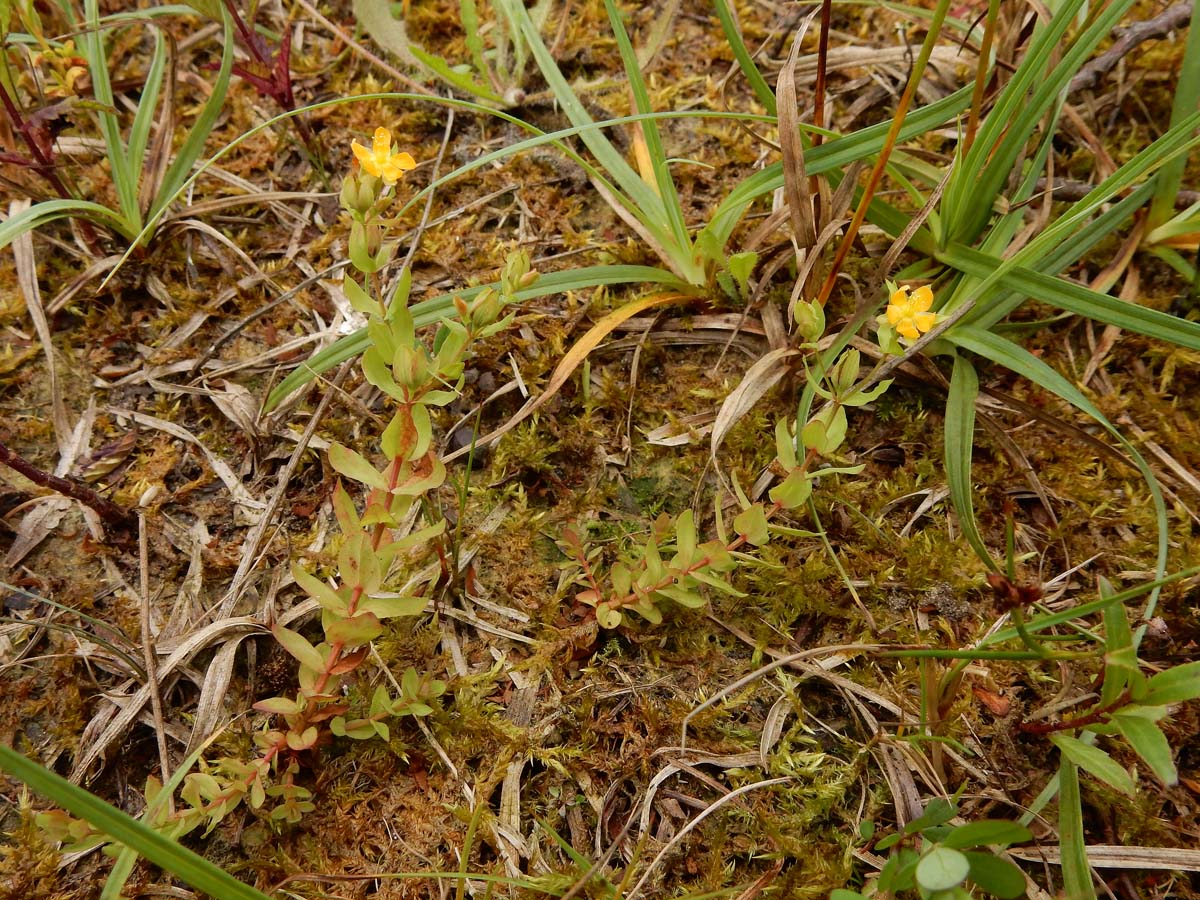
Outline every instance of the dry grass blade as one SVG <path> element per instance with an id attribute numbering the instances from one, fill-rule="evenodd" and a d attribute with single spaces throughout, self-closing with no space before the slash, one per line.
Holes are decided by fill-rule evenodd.
<path id="1" fill-rule="evenodd" d="M 736 388 L 726 397 L 713 424 L 710 457 L 715 465 L 719 447 L 734 425 L 759 403 L 762 397 L 784 377 L 788 370 L 786 359 L 798 355 L 799 351 L 784 348 L 769 351 L 748 370 Z"/>
<path id="2" fill-rule="evenodd" d="M 97 713 L 88 729 L 93 731 L 93 725 L 99 725 L 100 734 L 88 743 L 82 744 L 76 757 L 69 779 L 78 785 L 91 767 L 127 730 L 136 721 L 151 698 L 151 691 L 148 685 L 143 685 L 136 691 L 121 698 L 119 707 L 109 706 Z M 196 631 L 174 644 L 174 648 L 158 668 L 160 685 L 170 684 L 179 669 L 196 654 L 218 640 L 224 641 L 237 634 L 267 633 L 267 629 L 260 623 L 248 617 L 237 617 L 217 621 Z M 160 653 L 166 649 L 165 642 L 157 648 Z"/>
<path id="3" fill-rule="evenodd" d="M 49 323 L 42 303 L 37 274 L 37 264 L 33 246 L 32 232 L 26 231 L 19 235 L 12 244 L 19 288 L 25 300 L 25 304 L 45 353 L 50 392 L 52 421 L 59 450 L 60 460 L 66 458 L 71 430 L 57 377 L 57 368 Z M 9 218 L 26 211 L 32 205 L 27 198 L 12 201 L 9 207 Z M 67 460 L 67 467 L 74 460 Z M 65 470 L 56 474 L 65 474 Z"/>
<path id="4" fill-rule="evenodd" d="M 229 465 L 211 451 L 187 429 L 168 421 L 146 414 L 127 409 L 109 406 L 106 411 L 118 417 L 130 419 L 140 425 L 159 430 L 199 447 L 211 467 L 229 491 L 236 504 L 235 509 L 240 516 L 251 523 L 258 521 L 266 507 L 265 503 L 252 495 Z"/>
<path id="5" fill-rule="evenodd" d="M 624 900 L 633 900 L 641 891 L 658 865 L 673 848 L 688 834 L 709 816 L 729 803 L 752 791 L 787 783 L 793 780 L 790 775 L 761 781 L 743 786 L 718 799 L 698 815 L 690 820 L 660 851 L 649 864 L 639 880 L 625 896 Z"/>
<path id="6" fill-rule="evenodd" d="M 1110 868 L 1126 870 L 1150 870 L 1188 872 L 1200 872 L 1200 850 L 1112 845 L 1087 845 L 1086 851 L 1089 864 L 1098 868 Z M 1045 862 L 1056 865 L 1060 863 L 1062 855 L 1059 847 L 1043 846 L 1036 849 L 1014 849 L 1007 851 L 1015 858 L 1032 862 Z"/>
<path id="7" fill-rule="evenodd" d="M 475 448 L 490 446 L 538 410 L 559 391 L 575 370 L 597 346 L 623 322 L 649 309 L 693 298 L 687 295 L 670 293 L 649 295 L 629 303 L 609 313 L 584 334 L 563 357 L 555 368 L 545 390 L 527 403 L 501 427 L 475 441 Z M 447 462 L 465 455 L 471 450 L 469 445 L 442 457 Z"/>
<path id="8" fill-rule="evenodd" d="M 803 145 L 801 139 L 795 81 L 795 70 L 801 44 L 807 29 L 809 18 L 795 35 L 789 56 L 779 75 L 777 92 L 778 98 L 779 137 L 783 160 L 784 194 L 799 249 L 812 249 L 816 242 L 818 229 L 815 217 L 813 201 L 805 168 Z"/>

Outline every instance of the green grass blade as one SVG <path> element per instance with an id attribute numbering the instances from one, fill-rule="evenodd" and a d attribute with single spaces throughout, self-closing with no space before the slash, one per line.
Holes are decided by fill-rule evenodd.
<path id="1" fill-rule="evenodd" d="M 129 228 L 135 231 L 141 228 L 142 222 L 138 201 L 138 185 L 141 172 L 132 166 L 122 134 L 111 82 L 105 37 L 107 29 L 100 25 L 98 0 L 85 0 L 84 5 L 86 28 L 80 36 L 80 48 L 87 60 L 95 100 L 99 108 L 96 113 L 100 131 L 106 146 L 112 179 L 121 214 L 129 224 Z"/>
<path id="2" fill-rule="evenodd" d="M 986 566 L 995 571 L 999 571 L 979 531 L 973 508 L 973 487 L 971 479 L 972 459 L 974 444 L 975 403 L 979 391 L 978 376 L 972 364 L 963 356 L 955 355 L 945 412 L 944 431 L 944 460 L 951 500 L 958 513 L 959 525 L 972 548 Z"/>
<path id="3" fill-rule="evenodd" d="M 171 777 L 163 786 L 157 797 L 147 805 L 142 814 L 141 821 L 148 823 L 152 821 L 159 811 L 167 807 L 168 802 L 182 783 L 187 774 L 199 761 L 212 742 L 221 733 L 218 731 L 205 741 L 175 769 Z M 120 850 L 103 888 L 100 900 L 123 900 L 123 888 L 138 860 L 138 851 L 129 845 L 123 845 Z"/>
<path id="4" fill-rule="evenodd" d="M 268 900 L 267 895 L 240 881 L 217 866 L 86 791 L 4 745 L 0 744 L 0 767 L 35 791 L 119 842 L 131 847 L 152 863 L 180 878 L 196 889 L 223 900 Z"/>
<path id="5" fill-rule="evenodd" d="M 42 201 L 0 223 L 0 249 L 4 248 L 24 232 L 33 230 L 58 219 L 70 217 L 83 218 L 110 229 L 131 240 L 138 231 L 118 213 L 105 206 L 89 201 L 66 199 Z"/>
<path id="6" fill-rule="evenodd" d="M 1178 74 L 1173 80 L 1171 86 L 1174 93 L 1170 123 L 1173 127 L 1200 106 L 1200 0 L 1194 0 L 1191 20 L 1182 64 Z M 1151 231 L 1174 216 L 1174 204 L 1181 186 L 1187 159 L 1178 157 L 1163 167 L 1156 177 L 1155 193 L 1148 219 L 1148 226 Z"/>
<path id="7" fill-rule="evenodd" d="M 657 284 L 684 292 L 689 287 L 668 271 L 652 267 L 624 265 L 606 265 L 573 269 L 542 275 L 529 287 L 516 293 L 518 299 L 525 300 L 567 291 L 612 284 Z M 282 380 L 269 394 L 263 411 L 270 411 L 287 396 L 329 369 L 364 352 L 369 345 L 369 337 L 365 327 L 342 338 L 316 354 Z M 408 307 L 417 328 L 434 324 L 453 313 L 453 299 L 457 296 L 469 301 L 487 287 L 499 288 L 498 282 L 431 298 Z"/>
<path id="8" fill-rule="evenodd" d="M 1143 478 L 1151 495 L 1158 533 L 1155 577 L 1158 581 L 1165 577 L 1168 546 L 1168 523 L 1166 506 L 1156 476 L 1142 455 L 1081 391 L 1048 365 L 1011 341 L 985 330 L 967 326 L 954 326 L 944 336 L 958 346 L 983 356 L 1050 391 L 1095 420 L 1117 440 L 1131 457 Z M 1161 587 L 1157 586 L 1152 589 L 1141 618 L 1147 620 L 1153 617 Z M 1146 626 L 1140 626 L 1134 644 L 1140 642 Z"/>
<path id="9" fill-rule="evenodd" d="M 1200 324 L 1132 303 L 1069 281 L 1021 267 L 1016 267 L 1002 273 L 998 282 L 1022 298 L 1032 298 L 1075 314 L 1192 350 L 1200 350 Z M 940 260 L 962 271 L 986 277 L 1001 267 L 1004 262 L 959 244 L 937 255 Z M 989 314 L 982 325 L 991 325 Z"/>
<path id="10" fill-rule="evenodd" d="M 169 55 L 168 43 L 163 34 L 157 29 L 152 29 L 154 36 L 154 48 L 150 66 L 139 98 L 138 107 L 130 129 L 128 143 L 128 157 L 132 171 L 140 173 L 144 170 L 146 149 L 153 127 L 155 114 L 158 110 L 161 87 Z"/>
<path id="11" fill-rule="evenodd" d="M 187 132 L 187 136 L 176 152 L 175 157 L 165 174 L 161 185 L 147 217 L 149 222 L 154 224 L 181 191 L 191 175 L 191 170 L 204 153 L 206 142 L 221 112 L 231 79 L 236 44 L 233 34 L 232 22 L 228 11 L 221 5 L 223 31 L 221 64 L 213 83 L 212 91 L 195 121 Z M 139 235 L 138 243 L 147 240 L 145 236 Z"/>
<path id="12" fill-rule="evenodd" d="M 1106 38 L 1133 0 L 1115 0 L 1102 10 L 1063 52 L 1064 38 L 1084 0 L 1067 0 L 1044 28 L 1039 30 L 1031 46 L 980 128 L 977 138 L 954 173 L 943 198 L 943 217 L 947 239 L 973 244 L 992 216 L 992 207 L 1029 139 L 1066 86 L 1100 41 Z M 1051 67 L 1051 61 L 1057 53 L 1062 57 Z"/>
<path id="13" fill-rule="evenodd" d="M 782 163 L 775 162 L 741 182 L 718 205 L 704 230 L 712 233 L 721 247 L 725 246 L 734 229 L 754 201 L 770 194 L 784 185 Z M 809 176 L 843 169 L 851 163 L 868 158 L 881 150 L 891 123 L 886 120 L 842 137 L 837 137 L 805 153 L 805 166 Z M 947 97 L 908 113 L 897 142 L 911 139 L 943 125 L 968 108 L 971 99 L 972 85 L 967 85 Z"/>
<path id="14" fill-rule="evenodd" d="M 758 100 L 771 116 L 777 115 L 776 96 L 755 63 L 744 41 L 727 0 L 714 0 L 714 6 L 728 44 L 742 72 Z"/>
<path id="15" fill-rule="evenodd" d="M 1071 762 L 1062 756 L 1059 771 L 1059 837 L 1065 897 L 1069 900 L 1097 900 L 1086 853 L 1086 839 L 1083 827 L 1081 795 L 1077 767 Z"/>
<path id="16" fill-rule="evenodd" d="M 653 171 L 661 210 L 665 215 L 677 249 L 691 255 L 691 244 L 675 185 L 672 178 L 656 120 L 648 118 L 640 124 Z M 634 100 L 637 113 L 648 114 L 653 112 L 645 82 L 640 69 L 637 57 L 614 0 L 605 0 L 605 4 Z"/>
<path id="17" fill-rule="evenodd" d="M 664 234 L 669 233 L 669 226 L 660 200 L 653 190 L 628 163 L 623 156 L 600 131 L 580 131 L 581 138 L 602 167 L 614 180 L 641 215 L 647 217 L 645 224 Z M 571 123 L 576 126 L 591 125 L 593 121 L 549 52 L 523 4 L 514 4 L 514 12 L 521 26 L 522 34 L 553 94 Z"/>

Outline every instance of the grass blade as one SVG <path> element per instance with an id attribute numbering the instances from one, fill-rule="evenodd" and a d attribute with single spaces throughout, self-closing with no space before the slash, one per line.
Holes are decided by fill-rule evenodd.
<path id="1" fill-rule="evenodd" d="M 233 34 L 231 18 L 224 4 L 219 4 L 223 29 L 221 64 L 213 84 L 212 92 L 203 107 L 167 170 L 147 217 L 149 222 L 155 222 L 183 189 L 191 174 L 191 170 L 204 153 L 206 142 L 221 112 L 231 79 L 236 44 Z M 139 234 L 138 243 L 146 239 Z"/>
<path id="2" fill-rule="evenodd" d="M 542 275 L 531 287 L 516 292 L 517 299 L 524 300 L 567 291 L 612 284 L 658 284 L 673 290 L 683 290 L 687 287 L 673 274 L 665 270 L 646 266 L 615 265 L 587 267 Z M 331 368 L 364 352 L 370 343 L 365 327 L 342 338 L 316 354 L 288 375 L 272 390 L 264 406 L 264 411 L 270 411 L 290 394 Z M 417 328 L 426 327 L 453 313 L 455 296 L 470 301 L 487 287 L 498 288 L 500 283 L 495 282 L 432 298 L 408 307 Z"/>
<path id="3" fill-rule="evenodd" d="M 1059 776 L 1059 839 L 1061 850 L 1061 863 L 1064 886 L 1064 894 L 1067 900 L 1097 900 L 1087 858 L 1078 773 L 1076 766 L 1064 756 L 1060 761 Z"/>
<path id="4" fill-rule="evenodd" d="M 1182 65 L 1172 85 L 1174 93 L 1170 123 L 1173 127 L 1200 106 L 1200 3 L 1194 3 Z M 1176 198 L 1180 189 L 1187 161 L 1184 157 L 1177 157 L 1162 168 L 1156 177 L 1155 192 L 1148 219 L 1148 230 L 1152 230 L 1173 217 Z"/>
<path id="5" fill-rule="evenodd" d="M 1158 536 L 1157 557 L 1154 571 L 1156 582 L 1164 578 L 1167 563 L 1168 535 L 1167 509 L 1157 478 L 1142 455 L 1081 391 L 1045 363 L 1011 341 L 985 330 L 962 325 L 951 328 L 944 336 L 958 346 L 981 355 L 1050 391 L 1095 420 L 1116 438 L 1133 460 L 1148 487 L 1154 508 Z M 1142 614 L 1143 620 L 1149 620 L 1154 614 L 1161 586 L 1157 584 L 1152 590 Z M 1145 626 L 1140 626 L 1135 639 L 1136 647 L 1145 631 Z"/>
<path id="6" fill-rule="evenodd" d="M 152 863 L 182 879 L 193 887 L 223 900 L 268 900 L 267 895 L 235 878 L 214 864 L 91 794 L 8 747 L 0 743 L 0 767 L 35 791 L 119 842 L 133 848 Z"/>
<path id="7" fill-rule="evenodd" d="M 714 0 L 714 6 L 728 44 L 738 64 L 760 103 L 772 117 L 777 114 L 776 98 L 774 93 L 756 65 L 743 39 L 732 11 L 726 0 Z"/>
<path id="8" fill-rule="evenodd" d="M 973 510 L 973 487 L 971 479 L 972 457 L 974 442 L 975 403 L 979 391 L 978 376 L 972 364 L 963 356 L 955 355 L 945 413 L 944 432 L 944 459 L 951 500 L 958 513 L 960 528 L 974 551 L 989 569 L 999 571 L 979 531 Z"/>
<path id="9" fill-rule="evenodd" d="M 660 208 L 667 220 L 671 232 L 675 239 L 675 249 L 691 256 L 691 244 L 676 190 L 669 168 L 656 121 L 652 119 L 646 119 L 640 124 L 654 174 Z M 637 112 L 644 115 L 653 112 L 645 82 L 634 50 L 614 0 L 605 0 L 605 4 L 616 39 Z"/>

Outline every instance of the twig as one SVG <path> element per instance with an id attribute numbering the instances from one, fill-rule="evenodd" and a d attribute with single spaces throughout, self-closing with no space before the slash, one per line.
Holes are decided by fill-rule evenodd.
<path id="1" fill-rule="evenodd" d="M 1187 24 L 1193 13 L 1193 4 L 1186 0 L 1170 7 L 1163 13 L 1151 19 L 1134 23 L 1123 29 L 1115 29 L 1116 39 L 1109 49 L 1083 66 L 1070 82 L 1069 93 L 1091 88 L 1132 49 L 1146 40 L 1162 37 L 1170 32 Z"/>
<path id="2" fill-rule="evenodd" d="M 0 441 L 0 462 L 8 466 L 36 484 L 78 501 L 92 508 L 106 521 L 112 524 L 125 524 L 129 522 L 130 513 L 85 485 L 76 481 L 56 476 L 35 467 L 21 456 Z"/>

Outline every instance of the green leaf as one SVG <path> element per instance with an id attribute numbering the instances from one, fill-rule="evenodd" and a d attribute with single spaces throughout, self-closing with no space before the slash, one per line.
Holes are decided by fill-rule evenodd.
<path id="1" fill-rule="evenodd" d="M 935 846 L 922 857 L 916 868 L 916 881 L 924 890 L 937 891 L 949 890 L 959 885 L 968 877 L 970 870 L 970 863 L 964 854 L 956 850 L 942 846 Z"/>
<path id="2" fill-rule="evenodd" d="M 940 826 L 950 821 L 957 813 L 956 805 L 943 798 L 936 797 L 930 800 L 921 816 L 907 824 L 904 829 L 904 833 L 909 835 L 918 833 L 927 828 Z"/>
<path id="3" fill-rule="evenodd" d="M 958 517 L 964 536 L 982 562 L 990 569 L 997 570 L 997 566 L 991 557 L 978 526 L 973 509 L 973 484 L 971 476 L 975 425 L 975 402 L 979 393 L 978 377 L 973 365 L 963 356 L 955 355 L 944 419 L 944 461 L 950 496 Z"/>
<path id="4" fill-rule="evenodd" d="M 305 704 L 293 699 L 278 696 L 259 701 L 253 704 L 254 709 L 268 714 L 293 715 L 301 710 Z"/>
<path id="5" fill-rule="evenodd" d="M 514 299 L 522 301 L 573 290 L 617 284 L 656 284 L 675 289 L 686 287 L 676 275 L 661 268 L 627 265 L 601 265 L 549 273 L 541 276 L 530 286 L 517 292 Z M 289 395 L 311 381 L 317 376 L 347 360 L 360 355 L 373 343 L 367 327 L 342 338 L 315 354 L 287 376 L 268 396 L 264 411 L 270 411 Z M 416 328 L 427 327 L 454 313 L 454 298 L 459 297 L 469 303 L 485 290 L 499 288 L 499 281 L 447 294 L 443 294 L 407 307 Z M 31 208 L 30 213 L 51 203 L 65 204 L 70 209 L 77 205 L 75 201 L 48 201 Z M 0 223 L 0 249 L 5 245 L 6 232 L 13 220 Z M 100 205 L 90 204 L 99 212 L 115 219 L 115 214 Z M 388 312 L 406 308 L 395 296 Z M 59 210 L 57 217 L 69 215 L 69 211 Z"/>
<path id="6" fill-rule="evenodd" d="M 1086 852 L 1086 839 L 1083 826 L 1080 787 L 1076 765 L 1064 754 L 1060 760 L 1059 777 L 1059 836 L 1064 895 L 1072 900 L 1097 900 Z"/>
<path id="7" fill-rule="evenodd" d="M 233 877 L 214 864 L 112 806 L 0 743 L 0 770 L 6 771 L 42 796 L 89 823 L 95 828 L 117 841 L 133 848 L 150 862 L 175 875 L 197 890 L 224 900 L 269 900 L 267 895 Z"/>
<path id="8" fill-rule="evenodd" d="M 768 523 L 762 505 L 756 503 L 744 510 L 734 519 L 733 526 L 735 533 L 742 535 L 751 545 L 760 546 L 768 542 L 770 538 Z"/>
<path id="9" fill-rule="evenodd" d="M 1024 842 L 1032 839 L 1032 833 L 1026 827 L 1015 822 L 996 820 L 985 820 L 966 824 L 956 828 L 941 842 L 943 846 L 958 849 L 996 845 L 1005 845 Z"/>
<path id="10" fill-rule="evenodd" d="M 1134 782 L 1128 772 L 1103 751 L 1078 739 L 1062 733 L 1055 733 L 1050 736 L 1051 742 L 1058 747 L 1064 758 L 1108 785 L 1129 796 L 1133 796 L 1136 790 Z"/>
<path id="11" fill-rule="evenodd" d="M 752 250 L 733 254 L 728 259 L 728 270 L 737 283 L 743 296 L 748 296 L 749 292 L 748 283 L 751 275 L 758 262 L 758 254 Z"/>
<path id="12" fill-rule="evenodd" d="M 292 565 L 292 574 L 299 586 L 310 596 L 317 600 L 321 607 L 338 615 L 345 615 L 347 611 L 347 601 L 335 590 L 323 581 L 310 573 L 297 563 Z"/>
<path id="13" fill-rule="evenodd" d="M 658 589 L 655 594 L 660 594 L 687 608 L 699 608 L 705 605 L 706 601 L 700 594 L 682 587 L 674 586 L 669 586 Z"/>
<path id="14" fill-rule="evenodd" d="M 315 647 L 297 632 L 276 623 L 272 628 L 272 632 L 276 639 L 287 652 L 294 657 L 303 665 L 316 672 L 323 671 L 325 661 Z"/>
<path id="15" fill-rule="evenodd" d="M 341 474 L 355 481 L 373 488 L 386 489 L 387 483 L 383 475 L 362 456 L 356 452 L 345 447 L 339 443 L 333 441 L 328 451 L 328 459 L 333 468 Z"/>
<path id="16" fill-rule="evenodd" d="M 1200 660 L 1173 667 L 1153 676 L 1147 682 L 1148 694 L 1141 700 L 1146 706 L 1164 706 L 1188 701 L 1200 698 Z"/>
<path id="17" fill-rule="evenodd" d="M 409 43 L 409 51 L 420 63 L 449 84 L 469 94 L 498 105 L 503 105 L 503 99 L 470 72 L 459 71 L 457 67 L 453 67 L 443 58 L 426 51 L 414 44 Z"/>
<path id="18" fill-rule="evenodd" d="M 1004 900 L 1014 900 L 1023 896 L 1027 890 L 1025 878 L 1019 867 L 1010 861 L 985 852 L 965 852 L 970 866 L 969 880 L 988 893 Z"/>
<path id="19" fill-rule="evenodd" d="M 353 309 L 365 315 L 372 316 L 379 316 L 382 311 L 380 304 L 373 300 L 367 292 L 352 275 L 346 275 L 343 280 L 342 290 Z"/>
<path id="20" fill-rule="evenodd" d="M 771 489 L 769 496 L 772 501 L 789 510 L 795 509 L 805 504 L 811 495 L 812 491 L 812 481 L 804 471 L 796 467 L 785 479 L 782 483 Z"/>
<path id="21" fill-rule="evenodd" d="M 429 598 L 420 596 L 405 596 L 385 594 L 369 596 L 359 601 L 357 609 L 360 613 L 370 613 L 380 619 L 384 619 L 401 616 L 411 616 L 420 615 L 428 606 Z"/>
<path id="22" fill-rule="evenodd" d="M 372 612 L 363 612 L 350 618 L 340 620 L 330 624 L 326 629 L 326 640 L 332 643 L 340 642 L 347 648 L 354 648 L 372 641 L 382 633 L 382 626 L 378 618 Z"/>
<path id="23" fill-rule="evenodd" d="M 1129 744 L 1164 784 L 1172 786 L 1178 783 L 1178 775 L 1171 749 L 1166 737 L 1156 723 L 1143 716 L 1120 711 L 1112 717 L 1112 721 Z"/>

